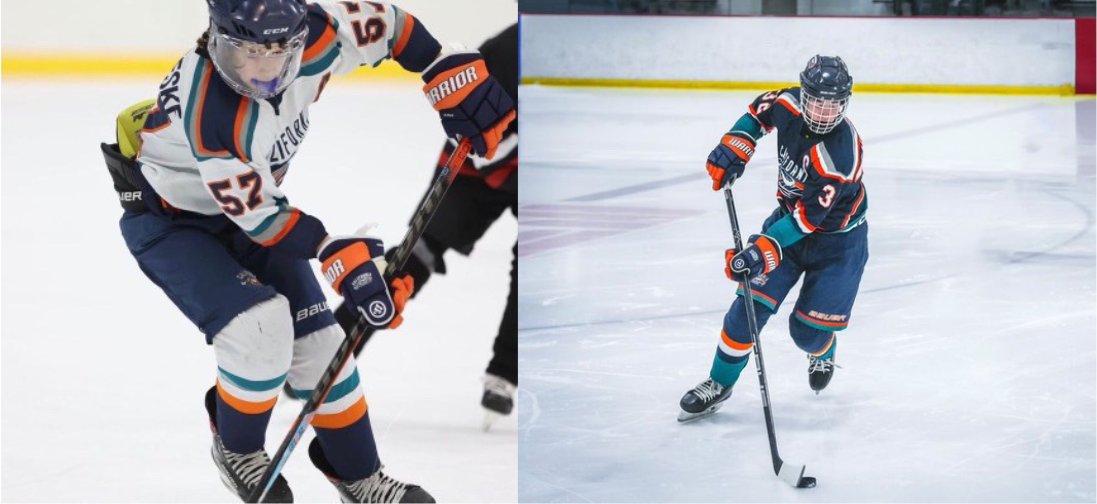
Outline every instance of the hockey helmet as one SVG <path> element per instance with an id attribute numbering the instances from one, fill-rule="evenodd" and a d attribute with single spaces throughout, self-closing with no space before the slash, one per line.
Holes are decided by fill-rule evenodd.
<path id="1" fill-rule="evenodd" d="M 238 93 L 256 99 L 270 98 L 285 90 L 298 74 L 308 34 L 306 22 L 307 8 L 304 0 L 207 0 L 210 18 L 208 53 L 219 74 Z"/>
<path id="2" fill-rule="evenodd" d="M 830 132 L 842 122 L 849 102 L 853 81 L 844 62 L 838 57 L 815 55 L 800 74 L 802 112 L 805 123 L 812 132 L 822 134 Z"/>

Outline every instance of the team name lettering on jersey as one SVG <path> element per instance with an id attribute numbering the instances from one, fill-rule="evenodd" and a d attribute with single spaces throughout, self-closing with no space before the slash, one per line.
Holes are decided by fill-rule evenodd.
<path id="1" fill-rule="evenodd" d="M 432 106 L 454 93 L 465 87 L 471 83 L 476 82 L 479 78 L 475 67 L 470 67 L 443 81 L 431 89 L 427 95 L 428 99 Z"/>
<path id="2" fill-rule="evenodd" d="M 173 114 L 178 118 L 182 118 L 181 102 L 178 94 L 179 90 L 179 83 L 181 76 L 181 69 L 184 59 L 180 59 L 170 73 L 162 82 L 159 87 L 160 90 L 157 99 L 157 108 L 168 114 Z"/>
<path id="3" fill-rule="evenodd" d="M 275 140 L 268 158 L 272 165 L 287 163 L 295 154 L 299 145 L 303 140 L 308 131 L 309 124 L 307 110 L 300 113 L 293 123 L 286 126 L 284 130 Z"/>
<path id="4" fill-rule="evenodd" d="M 796 161 L 792 159 L 788 150 L 785 146 L 781 146 L 779 153 L 779 165 L 781 170 L 784 175 L 791 179 L 802 183 L 806 181 L 807 177 L 807 173 L 805 167 L 799 165 Z"/>

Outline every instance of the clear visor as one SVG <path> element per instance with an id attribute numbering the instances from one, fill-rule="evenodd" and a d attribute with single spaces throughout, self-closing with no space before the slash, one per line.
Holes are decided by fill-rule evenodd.
<path id="1" fill-rule="evenodd" d="M 801 88 L 802 101 L 802 110 L 804 119 L 810 130 L 818 134 L 828 133 L 841 123 L 849 102 L 849 97 L 841 99 L 823 98 L 813 94 L 806 89 Z"/>
<path id="2" fill-rule="evenodd" d="M 240 94 L 257 99 L 265 99 L 275 96 L 286 88 L 298 74 L 308 33 L 307 28 L 298 35 L 282 43 L 276 43 L 267 45 L 238 39 L 225 34 L 218 34 L 210 37 L 208 51 L 216 69 L 226 82 Z M 216 32 L 216 28 L 211 27 L 211 34 Z"/>

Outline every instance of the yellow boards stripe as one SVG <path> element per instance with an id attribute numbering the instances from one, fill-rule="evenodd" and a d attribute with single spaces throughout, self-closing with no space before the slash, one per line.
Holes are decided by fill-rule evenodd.
<path id="1" fill-rule="evenodd" d="M 709 81 L 643 80 L 613 79 L 585 79 L 524 77 L 521 84 L 534 84 L 550 86 L 583 87 L 655 88 L 668 89 L 711 90 L 753 90 L 764 91 L 800 85 L 792 82 L 755 82 Z M 931 93 L 954 94 L 1002 94 L 1025 95 L 1051 95 L 1070 96 L 1075 94 L 1074 86 L 1067 84 L 1056 86 L 1016 86 L 905 84 L 856 84 L 853 92 L 866 93 Z"/>
<path id="2" fill-rule="evenodd" d="M 4 52 L 0 60 L 0 70 L 4 78 L 106 78 L 110 77 L 123 78 L 148 77 L 163 78 L 173 67 L 181 56 L 89 55 L 12 53 Z M 404 81 L 419 80 L 419 75 L 405 70 L 396 63 L 387 59 L 377 67 L 361 67 L 347 77 L 357 80 L 395 80 Z"/>

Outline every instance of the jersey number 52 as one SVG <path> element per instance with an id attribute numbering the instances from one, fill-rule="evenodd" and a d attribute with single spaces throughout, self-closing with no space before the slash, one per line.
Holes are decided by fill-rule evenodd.
<path id="1" fill-rule="evenodd" d="M 232 185 L 229 179 L 213 182 L 207 184 L 214 198 L 221 203 L 222 211 L 231 216 L 240 216 L 247 210 L 252 210 L 262 203 L 261 189 L 262 185 L 262 177 L 257 173 L 253 171 L 248 173 L 237 176 L 236 180 L 240 191 L 248 191 L 246 205 L 237 197 L 223 191 L 232 191 Z"/>

